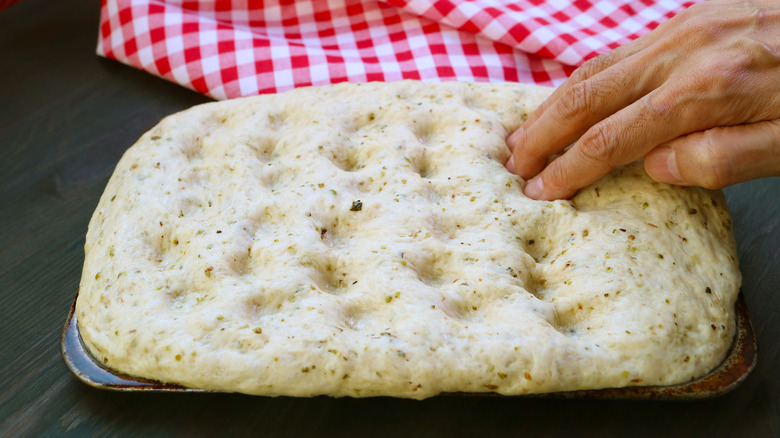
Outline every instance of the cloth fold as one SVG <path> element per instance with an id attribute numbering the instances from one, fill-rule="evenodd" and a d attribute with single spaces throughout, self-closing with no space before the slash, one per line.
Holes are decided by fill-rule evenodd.
<path id="1" fill-rule="evenodd" d="M 114 59 L 218 99 L 284 91 L 295 87 L 342 82 L 387 81 L 414 79 L 429 81 L 512 81 L 556 86 L 584 61 L 645 34 L 695 1 L 663 0 L 542 1 L 455 0 L 269 0 L 103 0 L 97 54 Z"/>

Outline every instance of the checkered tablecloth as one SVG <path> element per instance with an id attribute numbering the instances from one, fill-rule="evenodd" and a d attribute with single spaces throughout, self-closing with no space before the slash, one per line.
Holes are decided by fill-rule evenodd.
<path id="1" fill-rule="evenodd" d="M 296 87 L 340 82 L 390 81 L 410 78 L 429 81 L 515 81 L 557 86 L 583 61 L 646 33 L 695 1 L 665 0 L 577 0 L 573 1 L 437 0 L 267 0 L 103 0 L 97 54 L 115 59 L 217 99 L 283 91 Z"/>

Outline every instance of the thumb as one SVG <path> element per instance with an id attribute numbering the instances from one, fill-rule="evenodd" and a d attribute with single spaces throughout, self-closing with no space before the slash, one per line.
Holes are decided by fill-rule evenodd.
<path id="1" fill-rule="evenodd" d="M 712 189 L 722 188 L 734 184 L 754 179 L 771 176 L 780 176 L 780 120 L 773 120 L 744 125 L 716 128 L 690 134 L 676 139 L 652 150 L 645 156 L 644 166 L 649 176 L 657 181 L 671 184 L 699 186 Z"/>

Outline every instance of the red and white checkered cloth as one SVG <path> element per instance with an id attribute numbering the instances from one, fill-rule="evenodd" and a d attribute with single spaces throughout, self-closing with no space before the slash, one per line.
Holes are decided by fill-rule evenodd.
<path id="1" fill-rule="evenodd" d="M 277 92 L 297 87 L 341 82 L 389 81 L 409 78 L 430 81 L 513 81 L 551 85 L 560 84 L 581 62 L 640 36 L 696 1 L 666 0 L 523 0 L 517 1 L 495 0 L 269 0 L 103 0 L 97 54 L 112 58 L 218 99 Z"/>

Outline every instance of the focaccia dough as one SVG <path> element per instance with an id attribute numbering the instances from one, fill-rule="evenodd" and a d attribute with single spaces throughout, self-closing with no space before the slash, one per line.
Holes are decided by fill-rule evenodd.
<path id="1" fill-rule="evenodd" d="M 147 133 L 122 157 L 90 222 L 85 248 L 86 256 L 76 311 L 80 331 L 90 352 L 106 366 L 130 375 L 199 388 L 267 395 L 392 396 L 422 398 L 445 392 L 487 392 L 516 394 L 686 382 L 707 373 L 722 361 L 735 333 L 734 306 L 741 281 L 727 207 L 721 192 L 659 184 L 648 178 L 639 162 L 619 168 L 568 201 L 533 201 L 522 195 L 524 181 L 504 170 L 509 153 L 504 140 L 549 93 L 546 88 L 510 84 L 424 83 L 408 81 L 395 83 L 343 84 L 201 105 L 169 117 Z"/>

